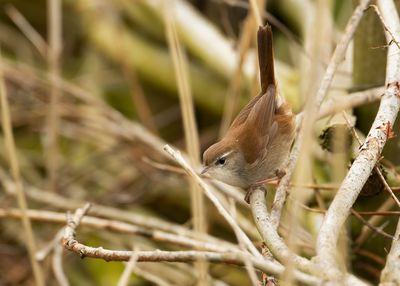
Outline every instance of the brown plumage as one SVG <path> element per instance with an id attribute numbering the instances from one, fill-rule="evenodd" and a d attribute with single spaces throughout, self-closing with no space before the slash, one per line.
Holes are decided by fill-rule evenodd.
<path id="1" fill-rule="evenodd" d="M 259 27 L 257 35 L 259 64 L 261 84 L 261 92 L 249 102 L 239 113 L 223 138 L 218 142 L 208 148 L 203 155 L 204 168 L 203 173 L 207 172 L 211 176 L 226 183 L 246 189 L 262 181 L 274 176 L 276 171 L 280 169 L 288 154 L 294 135 L 295 127 L 294 116 L 286 103 L 282 103 L 279 97 L 275 79 L 271 26 Z"/>

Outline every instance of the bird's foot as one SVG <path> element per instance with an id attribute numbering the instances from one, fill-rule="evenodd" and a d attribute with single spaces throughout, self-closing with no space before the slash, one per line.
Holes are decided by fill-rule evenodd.
<path id="1" fill-rule="evenodd" d="M 258 188 L 263 187 L 265 191 L 264 185 L 275 185 L 275 186 L 279 184 L 280 180 L 286 173 L 284 170 L 279 170 L 278 168 L 275 172 L 275 176 L 274 177 L 259 181 L 251 185 L 247 190 L 245 197 L 245 201 L 249 204 L 250 204 L 250 197 L 253 191 Z"/>
<path id="2" fill-rule="evenodd" d="M 252 194 L 256 189 L 260 189 L 264 190 L 265 193 L 266 191 L 265 187 L 261 184 L 256 183 L 256 184 L 251 185 L 246 191 L 245 197 L 244 199 L 246 203 L 250 204 L 250 198 Z"/>
<path id="3" fill-rule="evenodd" d="M 279 180 L 283 178 L 286 174 L 286 171 L 282 169 L 279 169 L 275 170 L 275 175 Z"/>

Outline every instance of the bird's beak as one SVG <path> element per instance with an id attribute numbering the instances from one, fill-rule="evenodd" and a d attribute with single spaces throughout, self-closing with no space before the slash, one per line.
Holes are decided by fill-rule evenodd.
<path id="1" fill-rule="evenodd" d="M 204 167 L 201 172 L 200 175 L 203 175 L 208 171 L 209 167 L 207 166 L 208 167 Z"/>

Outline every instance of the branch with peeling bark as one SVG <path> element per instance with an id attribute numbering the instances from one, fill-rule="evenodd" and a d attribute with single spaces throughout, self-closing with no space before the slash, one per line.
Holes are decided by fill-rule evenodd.
<path id="1" fill-rule="evenodd" d="M 385 126 L 388 124 L 393 125 L 399 110 L 400 104 L 400 54 L 396 45 L 389 45 L 386 80 L 386 88 L 380 106 L 378 113 L 368 135 L 361 149 L 359 154 L 352 165 L 339 190 L 328 210 L 318 236 L 317 245 L 317 255 L 316 260 L 331 279 L 337 279 L 340 275 L 341 271 L 337 261 L 336 252 L 336 247 L 340 230 L 348 216 L 351 208 L 379 158 L 388 136 Z M 396 37 L 400 37 L 400 22 L 393 1 L 382 0 L 378 2 L 378 6 L 381 11 L 382 16 L 386 21 L 388 27 Z"/>

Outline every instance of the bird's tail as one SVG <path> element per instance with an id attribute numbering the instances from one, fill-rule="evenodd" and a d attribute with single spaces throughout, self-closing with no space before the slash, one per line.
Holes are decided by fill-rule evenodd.
<path id="1" fill-rule="evenodd" d="M 259 66 L 260 72 L 261 90 L 263 95 L 267 91 L 269 86 L 272 85 L 276 88 L 275 76 L 274 65 L 273 48 L 272 41 L 272 31 L 271 27 L 268 23 L 266 26 L 260 26 L 258 30 L 257 36 L 258 50 Z"/>

